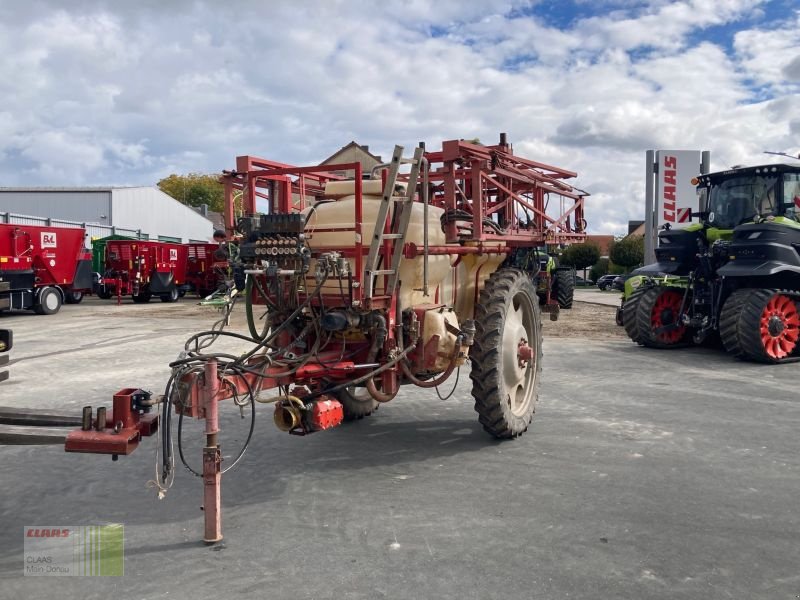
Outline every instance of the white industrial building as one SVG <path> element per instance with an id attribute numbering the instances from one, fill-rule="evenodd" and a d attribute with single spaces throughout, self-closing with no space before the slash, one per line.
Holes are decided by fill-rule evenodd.
<path id="1" fill-rule="evenodd" d="M 82 224 L 95 237 L 116 233 L 130 235 L 134 233 L 143 238 L 181 243 L 210 241 L 213 235 L 213 224 L 209 219 L 155 187 L 48 187 L 44 188 L 28 187 L 22 188 L 0 187 L 0 222 L 26 222 L 53 221 L 53 225 Z"/>

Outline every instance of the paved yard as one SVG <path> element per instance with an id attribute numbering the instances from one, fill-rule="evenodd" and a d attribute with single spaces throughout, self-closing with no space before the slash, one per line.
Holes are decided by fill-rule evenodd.
<path id="1" fill-rule="evenodd" d="M 269 407 L 259 406 L 255 439 L 237 469 L 223 478 L 224 543 L 213 548 L 202 545 L 201 481 L 182 469 L 164 501 L 144 485 L 154 474 L 155 440 L 149 438 L 136 453 L 113 463 L 108 456 L 67 455 L 58 447 L 0 447 L 0 579 L 2 599 L 125 598 L 518 598 L 703 598 L 796 598 L 800 593 L 800 441 L 800 403 L 797 392 L 797 365 L 767 367 L 737 362 L 715 350 L 649 351 L 630 344 L 613 325 L 613 308 L 578 305 L 557 324 L 546 323 L 545 364 L 537 415 L 527 435 L 502 444 L 482 433 L 471 405 L 466 372 L 450 401 L 411 387 L 368 419 L 305 438 L 291 437 L 274 429 Z M 176 356 L 187 333 L 207 327 L 214 316 L 185 301 L 176 305 L 115 306 L 90 300 L 86 305 L 65 307 L 59 315 L 1 317 L 16 333 L 12 380 L 0 386 L 0 404 L 74 408 L 109 401 L 113 391 L 129 385 L 160 389 L 167 378 L 166 363 Z M 22 525 L 78 525 L 117 522 L 125 524 L 125 575 L 121 578 L 23 578 Z M 228 406 L 223 422 L 222 449 L 231 454 L 242 440 L 246 423 Z M 199 465 L 200 435 L 193 424 L 189 456 Z M 591 312 L 596 326 L 581 325 Z"/>

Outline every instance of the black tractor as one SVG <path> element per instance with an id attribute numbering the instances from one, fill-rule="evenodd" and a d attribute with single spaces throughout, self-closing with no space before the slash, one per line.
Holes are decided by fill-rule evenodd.
<path id="1" fill-rule="evenodd" d="M 739 358 L 768 363 L 786 362 L 800 358 L 800 166 L 768 165 L 736 169 L 699 176 L 696 181 L 700 198 L 699 222 L 681 230 L 665 229 L 660 232 L 655 264 L 640 268 L 626 284 L 618 319 L 634 342 L 647 347 L 668 348 L 719 340 L 728 352 Z"/>

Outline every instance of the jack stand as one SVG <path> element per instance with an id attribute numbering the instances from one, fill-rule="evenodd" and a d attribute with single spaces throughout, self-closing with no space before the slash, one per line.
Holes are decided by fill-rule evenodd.
<path id="1" fill-rule="evenodd" d="M 204 512 L 204 543 L 211 544 L 222 541 L 221 524 L 221 450 L 218 444 L 217 435 L 219 431 L 217 395 L 219 384 L 217 377 L 217 361 L 213 359 L 206 362 L 204 375 L 205 381 L 202 389 L 205 414 L 205 423 L 206 445 L 203 451 Z"/>

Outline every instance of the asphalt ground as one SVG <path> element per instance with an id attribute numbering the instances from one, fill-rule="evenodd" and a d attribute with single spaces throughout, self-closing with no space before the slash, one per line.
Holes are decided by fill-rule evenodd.
<path id="1" fill-rule="evenodd" d="M 738 362 L 715 350 L 650 351 L 633 345 L 611 328 L 580 329 L 588 310 L 613 320 L 613 308 L 578 304 L 555 324 L 545 323 L 544 367 L 537 413 L 529 431 L 516 441 L 497 442 L 482 432 L 474 412 L 464 369 L 452 398 L 441 402 L 434 393 L 411 388 L 364 420 L 301 439 L 274 429 L 269 406 L 259 406 L 254 439 L 240 465 L 223 478 L 223 543 L 209 548 L 202 543 L 201 481 L 183 469 L 163 501 L 144 485 L 154 474 L 156 440 L 149 437 L 135 453 L 114 463 L 106 456 L 66 454 L 57 446 L 0 447 L 0 598 L 301 598 L 579 598 L 794 599 L 800 595 L 800 514 L 798 365 L 764 366 Z M 91 299 L 51 317 L 23 315 L 0 318 L 16 332 L 11 381 L 0 385 L 0 405 L 79 408 L 86 404 L 108 403 L 115 390 L 132 385 L 159 390 L 169 374 L 165 364 L 176 356 L 188 333 L 207 327 L 215 317 L 185 300 L 175 305 L 117 306 Z M 125 574 L 121 577 L 23 577 L 23 525 L 68 526 L 122 522 L 125 528 Z M 228 404 L 222 419 L 223 454 L 230 456 L 243 439 L 247 422 Z M 199 467 L 201 438 L 197 422 L 188 431 L 188 456 Z"/>

